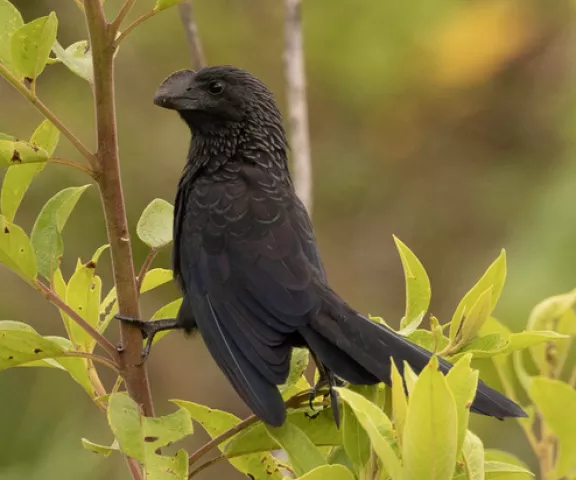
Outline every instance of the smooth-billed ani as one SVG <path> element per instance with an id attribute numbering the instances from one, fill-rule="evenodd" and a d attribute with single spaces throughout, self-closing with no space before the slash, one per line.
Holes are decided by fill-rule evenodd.
<path id="1" fill-rule="evenodd" d="M 177 318 L 150 322 L 121 318 L 140 327 L 149 340 L 145 352 L 147 356 L 151 338 L 159 330 L 181 328 L 190 331 L 198 329 L 216 362 L 241 397 L 258 417 L 273 426 L 282 425 L 286 416 L 285 405 L 276 385 L 283 384 L 288 376 L 292 347 L 305 345 L 312 352 L 323 378 L 331 386 L 337 377 L 354 384 L 390 383 L 391 356 L 401 371 L 406 360 L 417 373 L 427 364 L 432 354 L 384 326 L 368 319 L 352 308 L 329 286 L 316 244 L 310 217 L 295 193 L 288 168 L 286 138 L 280 114 L 272 94 L 264 84 L 248 72 L 229 66 L 213 66 L 198 71 L 184 70 L 170 75 L 159 87 L 153 102 L 162 107 L 176 110 L 190 128 L 192 135 L 187 161 L 179 184 L 175 203 L 173 269 L 184 296 Z M 526 416 L 521 407 L 480 381 L 471 411 L 500 418 Z M 440 368 L 445 373 L 452 365 L 440 359 Z"/>

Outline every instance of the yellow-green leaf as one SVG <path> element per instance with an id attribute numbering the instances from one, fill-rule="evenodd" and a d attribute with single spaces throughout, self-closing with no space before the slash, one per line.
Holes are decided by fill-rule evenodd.
<path id="1" fill-rule="evenodd" d="M 297 478 L 300 480 L 354 480 L 354 474 L 348 469 L 344 466 L 340 465 L 326 465 L 318 467 L 312 470 L 306 474 Z"/>
<path id="2" fill-rule="evenodd" d="M 15 6 L 7 0 L 0 0 L 0 62 L 6 66 L 8 70 L 13 71 L 11 50 L 10 48 L 12 34 L 24 24 L 21 14 Z"/>
<path id="3" fill-rule="evenodd" d="M 22 365 L 26 363 L 53 357 L 62 354 L 65 350 L 57 343 L 38 334 L 33 328 L 26 324 L 20 322 L 6 321 L 0 321 L 0 370 Z"/>
<path id="4" fill-rule="evenodd" d="M 370 438 L 373 449 L 384 465 L 392 480 L 400 480 L 402 477 L 402 469 L 398 453 L 399 450 L 394 438 L 394 429 L 392 423 L 382 410 L 359 394 L 345 388 L 335 388 L 342 400 L 351 407 L 360 423 Z"/>
<path id="5" fill-rule="evenodd" d="M 186 410 L 193 420 L 197 421 L 206 431 L 209 435 L 213 438 L 240 423 L 240 419 L 230 413 L 214 409 L 192 402 L 180 400 L 172 400 L 173 403 Z M 274 459 L 268 452 L 262 454 L 258 454 L 245 455 L 230 459 L 230 463 L 238 470 L 246 475 L 250 475 L 256 480 L 282 480 L 282 476 Z M 219 444 L 220 451 L 224 452 L 226 447 L 231 440 Z"/>
<path id="6" fill-rule="evenodd" d="M 450 480 L 453 475 L 457 456 L 458 420 L 456 405 L 446 379 L 438 369 L 438 359 L 434 357 L 422 371 L 409 398 L 408 409 L 402 447 L 403 468 L 404 478 L 409 479 Z"/>
<path id="7" fill-rule="evenodd" d="M 493 262 L 480 279 L 463 298 L 457 307 L 451 321 L 449 336 L 452 340 L 459 330 L 462 320 L 466 316 L 483 292 L 492 286 L 491 297 L 491 305 L 490 312 L 494 309 L 499 298 L 506 278 L 506 257 L 505 252 L 503 249 L 498 258 Z"/>
<path id="8" fill-rule="evenodd" d="M 453 367 L 446 376 L 447 383 L 454 397 L 458 421 L 458 430 L 457 455 L 460 452 L 467 432 L 470 408 L 476 392 L 478 381 L 478 371 L 470 369 L 470 365 L 472 354 L 465 354 Z"/>
<path id="9" fill-rule="evenodd" d="M 394 361 L 392 359 L 391 364 L 392 395 L 393 416 L 394 422 L 400 443 L 401 445 L 406 420 L 407 408 L 407 402 L 403 379 L 398 370 Z"/>
<path id="10" fill-rule="evenodd" d="M 58 26 L 58 21 L 55 13 L 51 12 L 48 16 L 38 18 L 22 26 L 13 33 L 11 40 L 11 57 L 14 69 L 19 77 L 33 80 L 41 74 L 48 60 L 49 54 L 56 39 L 56 35 Z"/>
<path id="11" fill-rule="evenodd" d="M 154 10 L 159 11 L 166 9 L 183 2 L 184 0 L 157 0 L 155 5 Z"/>
<path id="12" fill-rule="evenodd" d="M 70 187 L 62 190 L 49 199 L 42 209 L 35 222 L 31 235 L 32 246 L 33 245 L 40 274 L 49 279 L 52 274 L 59 266 L 64 247 L 61 233 L 67 221 L 69 216 L 83 192 L 91 185 L 85 185 L 81 187 Z"/>
<path id="13" fill-rule="evenodd" d="M 44 162 L 21 165 L 13 165 L 7 169 L 2 185 L 0 200 L 0 209 L 9 221 L 13 221 L 17 210 L 29 186 L 36 174 L 40 172 L 45 166 Z M 46 160 L 52 155 L 58 143 L 60 134 L 59 130 L 48 120 L 44 120 L 33 134 L 30 140 L 30 145 L 35 145 L 47 153 Z"/>
<path id="14" fill-rule="evenodd" d="M 62 62 L 66 67 L 75 74 L 93 84 L 93 72 L 92 57 L 88 41 L 84 40 L 76 42 L 65 49 L 56 40 L 53 45 L 52 49 L 58 60 Z"/>
<path id="15" fill-rule="evenodd" d="M 528 392 L 536 407 L 543 417 L 549 429 L 558 437 L 559 451 L 555 469 L 551 477 L 556 478 L 576 476 L 576 416 L 572 414 L 576 409 L 576 392 L 571 386 L 564 382 L 543 377 L 534 377 L 531 382 Z"/>
<path id="16" fill-rule="evenodd" d="M 149 247 L 157 249 L 165 246 L 171 243 L 173 238 L 173 221 L 174 209 L 172 205 L 163 199 L 154 199 L 143 211 L 137 225 L 137 233 L 139 238 Z"/>
<path id="17" fill-rule="evenodd" d="M 394 235 L 394 240 L 400 256 L 404 272 L 406 289 L 406 307 L 405 314 L 401 321 L 400 325 L 402 329 L 399 333 L 407 335 L 418 328 L 429 306 L 431 295 L 430 281 L 424 268 L 421 263 L 411 250 L 401 241 Z"/>
<path id="18" fill-rule="evenodd" d="M 465 463 L 465 469 L 467 473 L 467 480 L 485 480 L 484 463 L 484 449 L 482 441 L 478 437 L 468 430 L 467 429 L 463 443 L 462 452 Z"/>
<path id="19" fill-rule="evenodd" d="M 477 336 L 477 334 L 484 323 L 489 318 L 492 308 L 492 288 L 491 286 L 480 294 L 476 301 L 468 312 L 464 313 L 464 317 L 462 323 L 459 335 L 460 335 L 458 342 L 462 345 L 466 345 Z"/>
<path id="20" fill-rule="evenodd" d="M 100 454 L 104 456 L 104 457 L 108 457 L 113 451 L 119 451 L 120 449 L 117 440 L 114 440 L 113 445 L 107 446 L 95 443 L 87 439 L 83 438 L 81 440 L 82 445 L 85 449 L 94 453 Z"/>
<path id="21" fill-rule="evenodd" d="M 297 427 L 287 421 L 280 427 L 272 427 L 266 426 L 267 432 L 280 448 L 286 452 L 294 469 L 296 474 L 300 476 L 320 466 L 326 464 L 326 458 L 305 433 Z"/>
<path id="22" fill-rule="evenodd" d="M 0 215 L 0 263 L 5 265 L 21 277 L 28 282 L 35 281 L 37 274 L 37 263 L 31 243 L 25 232 L 18 226 L 7 221 L 3 215 Z"/>
<path id="23" fill-rule="evenodd" d="M 293 390 L 294 385 L 302 379 L 303 374 L 309 363 L 309 353 L 308 349 L 302 348 L 294 348 L 291 354 L 289 375 L 285 383 L 279 386 L 279 389 L 283 396 L 287 393 L 291 394 L 283 398 L 288 398 L 298 392 Z M 303 382 L 307 384 L 307 381 Z"/>
<path id="24" fill-rule="evenodd" d="M 169 282 L 173 279 L 173 275 L 172 270 L 160 268 L 155 268 L 157 269 L 152 269 L 147 272 L 142 283 L 141 290 L 142 293 L 149 291 L 160 286 Z"/>
<path id="25" fill-rule="evenodd" d="M 0 140 L 0 167 L 20 166 L 24 164 L 32 164 L 45 163 L 49 157 L 48 152 L 42 148 L 28 142 L 13 140 Z"/>

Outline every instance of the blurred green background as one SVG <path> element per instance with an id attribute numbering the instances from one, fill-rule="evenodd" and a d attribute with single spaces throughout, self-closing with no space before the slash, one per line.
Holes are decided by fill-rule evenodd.
<path id="1" fill-rule="evenodd" d="M 431 312 L 447 322 L 458 301 L 504 246 L 508 252 L 509 276 L 496 316 L 517 331 L 523 327 L 530 309 L 544 297 L 576 287 L 576 178 L 575 3 L 564 0 L 306 0 L 303 7 L 314 180 L 314 222 L 327 270 L 334 288 L 362 312 L 379 315 L 396 326 L 405 307 L 402 268 L 391 237 L 395 233 L 420 257 L 431 278 L 433 293 Z M 80 436 L 105 444 L 112 440 L 104 418 L 79 387 L 61 372 L 44 369 L 13 369 L 0 373 L 0 476 L 1 480 L 124 479 L 129 477 L 121 458 L 103 459 L 81 448 Z M 189 57 L 176 8 L 151 19 L 127 38 L 117 57 L 117 93 L 121 156 L 128 213 L 132 231 L 144 206 L 156 196 L 172 201 L 188 144 L 188 131 L 175 114 L 152 106 L 152 97 L 156 87 L 169 72 L 189 66 Z M 283 5 L 279 0 L 197 0 L 194 7 L 209 64 L 232 64 L 251 70 L 271 87 L 285 111 L 283 71 Z M 167 398 L 184 398 L 243 415 L 248 413 L 209 357 L 201 340 L 172 334 L 156 346 L 148 364 L 158 414 L 174 411 Z M 61 66 L 52 66 L 41 76 L 38 94 L 90 146 L 94 145 L 91 93 L 87 84 Z M 43 334 L 64 333 L 56 310 L 5 268 L 0 268 L 0 318 L 29 322 Z M 96 188 L 86 192 L 66 227 L 64 273 L 69 276 L 78 256 L 86 261 L 95 249 L 107 241 Z M 58 165 L 49 165 L 31 187 L 15 221 L 29 229 L 44 202 L 62 187 L 88 183 L 81 173 Z M 64 46 L 86 37 L 82 15 L 72 0 L 15 0 L 26 21 L 56 10 L 60 20 L 58 39 Z M 4 82 L 0 79 L 0 131 L 27 139 L 42 118 Z M 515 423 L 475 417 L 473 423 L 488 447 L 508 449 L 534 466 L 529 447 Z M 143 297 L 144 316 L 178 295 L 172 284 Z M 240 478 L 224 464 L 205 471 L 198 479 Z M 79 161 L 78 154 L 62 139 L 56 155 Z M 152 8 L 153 0 L 138 0 L 133 17 Z M 139 267 L 147 251 L 135 238 L 135 262 Z M 186 447 L 198 446 L 206 438 L 199 428 Z M 121 2 L 108 0 L 105 7 L 111 17 Z M 158 258 L 154 266 L 168 266 L 168 251 Z M 103 261 L 100 273 L 110 287 L 110 273 Z M 487 370 L 488 383 L 499 385 Z"/>

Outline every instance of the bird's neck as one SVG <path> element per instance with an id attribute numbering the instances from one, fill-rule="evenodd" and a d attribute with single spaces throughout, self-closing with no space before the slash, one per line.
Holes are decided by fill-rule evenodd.
<path id="1" fill-rule="evenodd" d="M 191 167 L 198 173 L 202 170 L 209 172 L 215 172 L 226 163 L 233 162 L 246 163 L 259 166 L 274 171 L 280 176 L 289 177 L 287 161 L 287 143 L 284 131 L 281 124 L 277 122 L 271 122 L 267 123 L 258 118 L 241 122 L 228 122 L 222 125 L 204 125 L 199 128 L 192 127 L 192 138 L 188 158 Z"/>

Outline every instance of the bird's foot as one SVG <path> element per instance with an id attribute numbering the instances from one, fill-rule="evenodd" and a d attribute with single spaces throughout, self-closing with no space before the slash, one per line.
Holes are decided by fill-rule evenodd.
<path id="1" fill-rule="evenodd" d="M 333 412 L 336 425 L 339 427 L 340 423 L 340 418 L 338 400 L 337 394 L 333 387 L 343 386 L 344 382 L 338 378 L 331 372 L 323 368 L 320 372 L 320 376 L 316 384 L 312 388 L 309 399 L 309 405 L 311 410 L 315 410 L 312 403 L 320 390 L 327 386 L 328 386 L 328 394 L 330 397 L 330 401 Z"/>
<path id="2" fill-rule="evenodd" d="M 140 329 L 143 337 L 147 341 L 142 351 L 142 355 L 140 365 L 142 365 L 147 359 L 150 353 L 151 347 L 155 336 L 158 332 L 166 330 L 182 328 L 177 318 L 172 318 L 150 321 L 146 321 L 118 314 L 114 317 L 123 323 L 129 324 Z"/>

